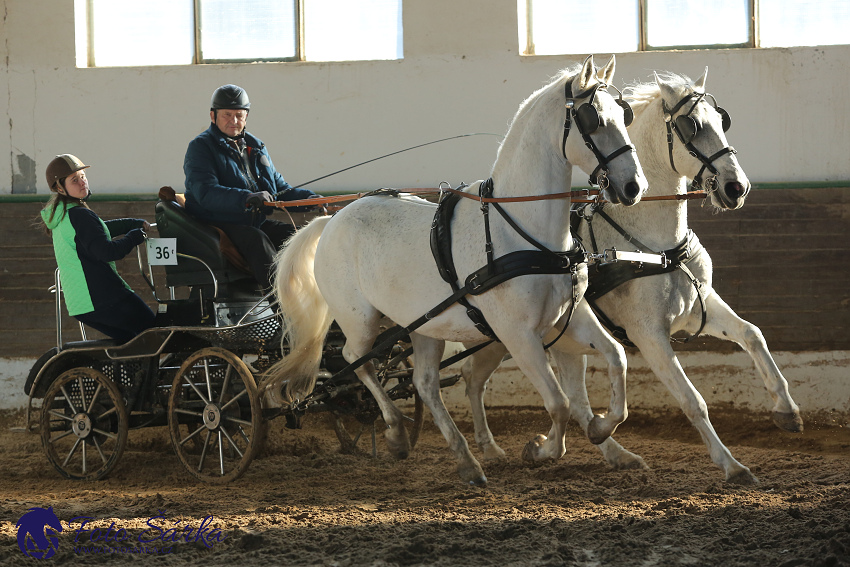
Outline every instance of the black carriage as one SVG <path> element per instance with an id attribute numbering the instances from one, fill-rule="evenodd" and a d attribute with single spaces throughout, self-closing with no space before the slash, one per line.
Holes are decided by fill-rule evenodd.
<path id="1" fill-rule="evenodd" d="M 381 416 L 376 402 L 352 372 L 338 372 L 348 366 L 341 354 L 344 338 L 333 326 L 327 338 L 316 389 L 307 399 L 294 402 L 285 409 L 264 413 L 257 385 L 264 372 L 281 357 L 280 321 L 270 297 L 261 295 L 252 277 L 238 266 L 239 260 L 218 231 L 187 215 L 172 192 L 161 192 L 155 209 L 159 237 L 177 238 L 177 264 L 164 266 L 168 299 L 159 297 L 151 265 L 139 246 L 139 267 L 158 304 L 157 324 L 123 345 L 111 340 L 88 340 L 81 324 L 82 341 L 64 342 L 62 334 L 60 273 L 55 274 L 57 345 L 42 355 L 30 371 L 24 388 L 29 397 L 26 428 L 39 433 L 48 459 L 64 477 L 83 480 L 103 479 L 117 465 L 131 429 L 167 425 L 174 450 L 187 471 L 202 481 L 220 483 L 232 481 L 244 473 L 262 445 L 270 418 L 282 415 L 290 428 L 299 428 L 304 413 L 328 412 L 344 451 L 358 451 L 362 433 L 370 431 L 373 455 L 375 451 L 375 421 Z M 414 444 L 423 423 L 423 408 L 411 381 L 412 367 L 408 345 L 401 341 L 378 353 L 373 360 L 392 399 L 410 401 L 410 440 Z"/>

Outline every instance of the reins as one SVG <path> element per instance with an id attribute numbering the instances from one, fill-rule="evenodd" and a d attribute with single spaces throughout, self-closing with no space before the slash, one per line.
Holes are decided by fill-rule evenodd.
<path id="1" fill-rule="evenodd" d="M 402 189 L 384 188 L 374 191 L 288 201 L 264 202 L 264 206 L 283 209 L 302 206 L 315 206 L 343 202 L 354 201 L 369 196 L 385 193 L 417 195 L 438 195 L 444 192 L 452 193 L 462 197 L 484 203 L 500 203 L 523 202 L 562 199 L 569 198 L 576 203 L 588 203 L 609 202 L 600 197 L 600 191 L 595 189 L 580 189 L 557 193 L 516 197 L 483 197 L 445 186 L 437 188 L 406 188 Z M 641 201 L 683 200 L 700 199 L 707 197 L 707 192 L 702 189 L 681 194 L 642 197 Z M 582 198 L 591 196 L 595 198 Z"/>

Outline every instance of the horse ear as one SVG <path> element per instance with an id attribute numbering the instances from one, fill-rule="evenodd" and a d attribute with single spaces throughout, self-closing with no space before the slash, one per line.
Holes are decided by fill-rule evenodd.
<path id="1" fill-rule="evenodd" d="M 668 104 L 673 105 L 678 95 L 671 85 L 658 76 L 657 72 L 653 70 L 655 81 L 658 86 L 662 96 L 662 99 L 669 101 Z"/>
<path id="2" fill-rule="evenodd" d="M 603 68 L 599 72 L 597 76 L 601 82 L 607 85 L 613 84 L 612 82 L 615 70 L 615 55 L 612 54 L 611 58 L 609 60 Z"/>
<path id="3" fill-rule="evenodd" d="M 586 90 L 591 81 L 594 77 L 595 70 L 593 60 L 593 56 L 591 53 L 585 60 L 579 75 L 579 79 L 578 92 L 582 92 Z"/>
<path id="4" fill-rule="evenodd" d="M 705 92 L 705 82 L 707 77 L 708 69 L 707 65 L 703 74 L 700 78 L 695 81 L 694 85 L 694 89 L 699 92 Z"/>

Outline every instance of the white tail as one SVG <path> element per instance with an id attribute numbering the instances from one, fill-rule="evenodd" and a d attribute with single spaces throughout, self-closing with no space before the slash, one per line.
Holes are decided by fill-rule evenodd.
<path id="1" fill-rule="evenodd" d="M 297 232 L 275 258 L 274 290 L 280 309 L 283 338 L 289 345 L 289 354 L 270 368 L 267 372 L 264 389 L 274 401 L 282 383 L 287 380 L 287 394 L 290 399 L 302 399 L 313 390 L 320 364 L 324 341 L 332 320 L 330 316 L 328 306 L 318 288 L 313 271 L 317 245 L 323 231 L 331 217 L 318 217 Z"/>

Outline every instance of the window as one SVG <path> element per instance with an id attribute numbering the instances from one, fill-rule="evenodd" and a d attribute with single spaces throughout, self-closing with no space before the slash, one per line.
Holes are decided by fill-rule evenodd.
<path id="1" fill-rule="evenodd" d="M 402 0 L 221 0 L 75 0 L 76 53 L 78 67 L 169 65 L 186 65 L 197 63 L 275 61 L 329 61 L 402 59 Z"/>
<path id="2" fill-rule="evenodd" d="M 850 22 L 850 0 L 713 0 L 709 2 L 693 0 L 518 0 L 520 53 L 527 55 L 582 53 L 587 51 L 616 53 L 664 49 L 747 47 L 780 47 L 850 43 L 846 30 Z"/>

